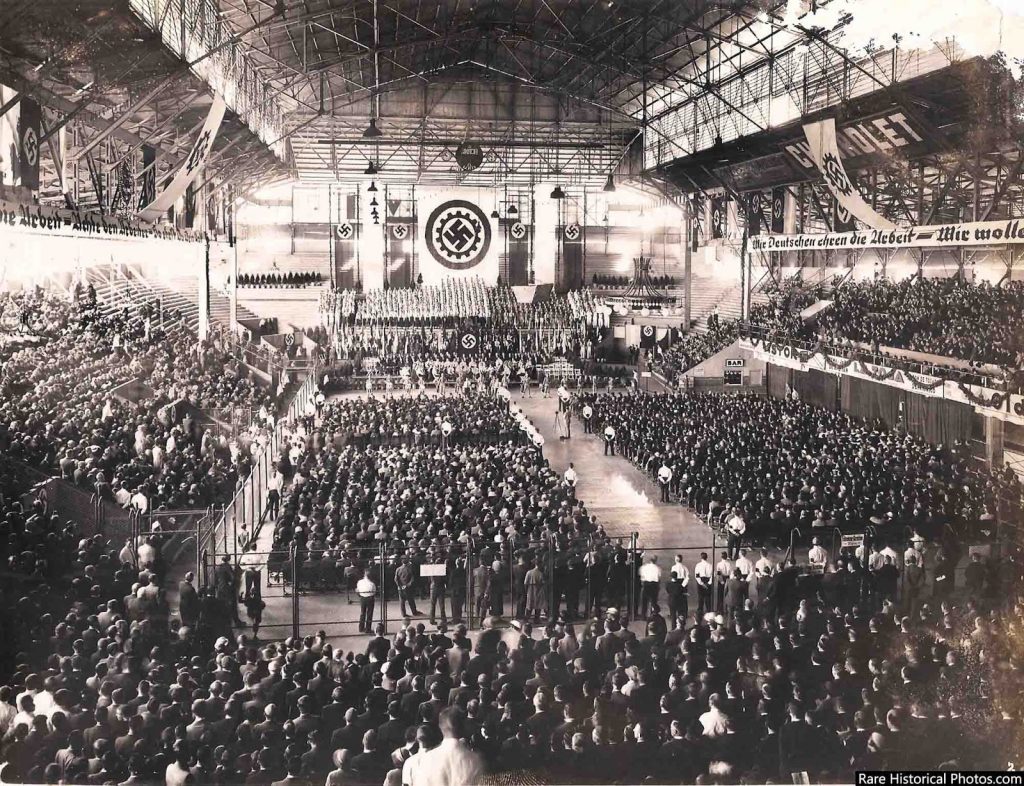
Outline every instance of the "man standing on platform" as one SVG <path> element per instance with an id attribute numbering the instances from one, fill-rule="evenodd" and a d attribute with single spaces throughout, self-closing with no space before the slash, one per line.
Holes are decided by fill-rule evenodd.
<path id="1" fill-rule="evenodd" d="M 440 605 L 441 620 L 442 624 L 447 624 L 446 600 L 447 582 L 446 572 L 440 575 L 432 575 L 430 578 L 430 598 L 431 602 L 430 621 L 431 625 L 436 624 L 436 618 L 437 606 Z M 447 564 L 444 569 L 447 571 Z"/>
<path id="2" fill-rule="evenodd" d="M 372 625 L 377 587 L 374 582 L 370 579 L 369 570 L 364 570 L 363 575 L 356 584 L 356 590 L 360 603 L 359 633 L 368 633 L 372 632 Z"/>
<path id="3" fill-rule="evenodd" d="M 490 572 L 488 568 L 485 564 L 480 564 L 471 572 L 471 596 L 473 600 L 474 608 L 477 618 L 477 623 L 481 625 L 488 607 L 490 576 Z"/>
<path id="4" fill-rule="evenodd" d="M 410 558 L 406 557 L 395 571 L 395 580 L 400 600 L 400 610 L 403 617 L 409 616 L 406 610 L 407 603 L 411 615 L 417 616 L 421 613 L 416 609 L 414 588 L 415 577 Z"/>

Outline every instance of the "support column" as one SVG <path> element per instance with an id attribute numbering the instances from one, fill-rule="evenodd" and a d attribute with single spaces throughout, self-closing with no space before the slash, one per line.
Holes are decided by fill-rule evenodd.
<path id="1" fill-rule="evenodd" d="M 197 334 L 200 341 L 206 340 L 208 335 L 209 321 L 209 277 L 210 255 L 210 244 L 208 239 L 204 244 L 204 253 L 201 268 L 198 273 L 197 299 L 198 319 Z"/>
<path id="2" fill-rule="evenodd" d="M 692 317 L 691 307 L 692 289 L 692 256 L 693 246 L 696 234 L 696 228 L 690 199 L 685 199 L 683 209 L 683 219 L 685 223 L 684 240 L 684 279 L 683 283 L 684 297 L 684 327 L 686 331 L 690 330 Z"/>
<path id="3" fill-rule="evenodd" d="M 1000 418 L 985 416 L 985 458 L 990 468 L 996 469 L 1002 467 L 1004 463 L 1004 438 L 1005 424 Z"/>

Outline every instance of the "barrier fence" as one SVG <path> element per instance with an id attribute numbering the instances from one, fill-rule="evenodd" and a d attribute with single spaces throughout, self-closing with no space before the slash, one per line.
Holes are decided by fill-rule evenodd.
<path id="1" fill-rule="evenodd" d="M 316 372 L 314 367 L 296 391 L 283 416 L 273 429 L 263 432 L 264 444 L 254 455 L 250 473 L 241 483 L 230 501 L 214 510 L 209 526 L 198 536 L 197 547 L 198 560 L 203 552 L 215 556 L 228 554 L 237 564 L 239 556 L 255 541 L 267 512 L 270 495 L 270 481 L 275 472 L 277 458 L 285 445 L 292 426 L 305 416 L 310 405 L 314 404 L 317 393 Z"/>

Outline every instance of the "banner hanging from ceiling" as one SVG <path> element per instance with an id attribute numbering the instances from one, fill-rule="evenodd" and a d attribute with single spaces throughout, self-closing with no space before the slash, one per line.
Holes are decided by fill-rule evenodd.
<path id="1" fill-rule="evenodd" d="M 227 108 L 221 95 L 215 95 L 205 122 L 189 155 L 181 165 L 168 186 L 150 203 L 139 212 L 139 219 L 146 221 L 153 221 L 157 219 L 176 203 L 184 194 L 189 185 L 193 182 L 209 156 Z"/>
<path id="2" fill-rule="evenodd" d="M 810 155 L 822 173 L 825 182 L 842 208 L 869 228 L 888 230 L 896 229 L 896 225 L 876 212 L 862 197 L 847 173 L 842 161 L 836 138 L 835 120 L 831 118 L 825 120 L 803 125 L 808 144 Z"/>
<path id="3" fill-rule="evenodd" d="M 1002 220 L 994 221 L 907 227 L 893 230 L 868 230 L 862 231 L 760 236 L 750 238 L 750 248 L 754 251 L 837 250 L 852 250 L 874 248 L 950 248 L 980 246 L 1000 246 L 1010 244 L 1024 244 L 1024 220 Z"/>
<path id="4" fill-rule="evenodd" d="M 31 190 L 38 190 L 40 185 L 40 162 L 41 128 L 42 111 L 40 105 L 32 99 L 23 97 L 20 103 L 20 115 L 18 121 L 19 159 L 19 177 L 20 185 Z"/>
<path id="5" fill-rule="evenodd" d="M 487 286 L 496 284 L 499 274 L 500 243 L 496 241 L 495 233 L 497 221 L 490 218 L 475 189 L 417 187 L 417 212 L 419 224 L 417 234 L 419 271 L 425 285 L 438 284 L 446 280 L 479 277 Z"/>

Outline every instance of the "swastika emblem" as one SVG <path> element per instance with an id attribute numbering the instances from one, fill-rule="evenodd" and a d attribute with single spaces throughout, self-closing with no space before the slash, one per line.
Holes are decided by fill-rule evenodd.
<path id="1" fill-rule="evenodd" d="M 441 204 L 430 214 L 424 230 L 427 247 L 434 259 L 445 267 L 455 270 L 464 270 L 474 267 L 486 256 L 491 240 L 490 222 L 477 206 L 465 200 L 453 200 Z"/>
<path id="2" fill-rule="evenodd" d="M 778 198 L 774 200 L 773 209 L 773 214 L 777 219 L 781 219 L 783 215 L 783 198 Z"/>
<path id="3" fill-rule="evenodd" d="M 337 237 L 342 240 L 346 240 L 351 239 L 354 235 L 354 229 L 352 225 L 346 221 L 337 226 L 336 231 Z"/>
<path id="4" fill-rule="evenodd" d="M 520 240 L 524 238 L 527 231 L 525 225 L 517 221 L 511 225 L 509 232 L 512 238 L 516 240 Z"/>
<path id="5" fill-rule="evenodd" d="M 393 237 L 398 240 L 404 240 L 408 234 L 408 226 L 405 224 L 395 224 L 392 228 Z"/>
<path id="6" fill-rule="evenodd" d="M 461 345 L 466 350 L 472 350 L 476 348 L 477 344 L 477 339 L 475 334 L 471 333 L 464 333 L 461 338 Z"/>
<path id="7" fill-rule="evenodd" d="M 203 133 L 189 157 L 186 167 L 188 172 L 191 172 L 202 163 L 206 156 L 211 140 L 211 133 L 208 128 Z"/>
<path id="8" fill-rule="evenodd" d="M 642 326 L 642 332 L 645 337 L 651 337 L 654 333 L 654 327 L 650 325 Z"/>
<path id="9" fill-rule="evenodd" d="M 26 164 L 31 167 L 34 167 L 38 161 L 39 143 L 35 128 L 29 127 L 24 131 L 22 143 L 22 151 Z"/>
<path id="10" fill-rule="evenodd" d="M 572 223 L 565 226 L 564 233 L 565 239 L 572 241 L 579 239 L 581 232 L 580 226 L 576 223 Z"/>

